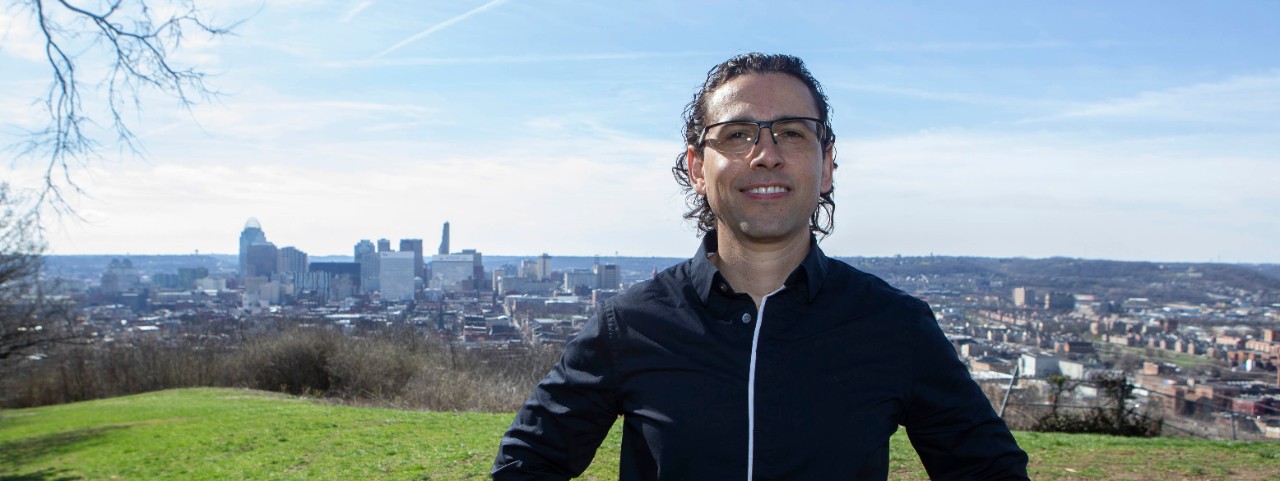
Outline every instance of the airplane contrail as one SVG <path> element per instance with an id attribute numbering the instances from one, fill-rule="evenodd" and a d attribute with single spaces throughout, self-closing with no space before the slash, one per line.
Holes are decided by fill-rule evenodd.
<path id="1" fill-rule="evenodd" d="M 473 15 L 494 8 L 510 0 L 492 0 L 492 1 L 457 16 L 434 25 L 414 35 L 404 39 L 372 57 L 370 59 L 377 59 L 406 45 L 450 26 Z"/>

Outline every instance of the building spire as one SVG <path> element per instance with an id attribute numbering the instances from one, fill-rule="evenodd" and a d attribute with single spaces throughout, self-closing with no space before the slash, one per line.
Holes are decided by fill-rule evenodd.
<path id="1" fill-rule="evenodd" d="M 449 254 L 450 247 L 449 245 L 450 231 L 449 222 L 447 221 L 443 223 L 442 238 L 438 251 L 438 254 L 443 255 Z"/>

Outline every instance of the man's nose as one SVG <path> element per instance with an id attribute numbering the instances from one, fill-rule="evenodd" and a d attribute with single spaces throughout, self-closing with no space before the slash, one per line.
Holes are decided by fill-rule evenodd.
<path id="1" fill-rule="evenodd" d="M 765 127 L 760 129 L 757 139 L 752 149 L 749 153 L 752 168 L 760 168 L 773 169 L 781 166 L 784 160 L 779 146 L 776 139 L 773 134 L 772 127 Z"/>

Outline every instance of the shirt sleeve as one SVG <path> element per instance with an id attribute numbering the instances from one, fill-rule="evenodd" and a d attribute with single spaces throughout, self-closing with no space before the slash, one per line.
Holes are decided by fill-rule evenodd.
<path id="1" fill-rule="evenodd" d="M 563 480 L 578 476 L 590 465 L 596 451 L 618 416 L 613 362 L 612 325 L 613 311 L 611 305 L 607 304 L 586 322 L 578 335 L 566 345 L 559 360 L 545 379 L 538 384 L 501 440 L 498 454 L 491 473 L 494 480 Z"/>
<path id="2" fill-rule="evenodd" d="M 916 321 L 911 324 L 915 332 L 908 339 L 912 346 L 912 387 L 903 422 L 909 437 L 931 479 L 941 480 L 950 479 L 1017 480 L 1028 479 L 1026 468 L 1028 459 L 1026 453 L 1020 449 L 1003 420 L 996 415 L 989 401 L 958 358 L 954 349 L 946 339 L 927 305 L 922 305 Z"/>

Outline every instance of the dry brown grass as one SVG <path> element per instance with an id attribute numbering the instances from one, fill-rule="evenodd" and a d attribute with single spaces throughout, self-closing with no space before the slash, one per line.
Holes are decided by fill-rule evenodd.
<path id="1" fill-rule="evenodd" d="M 1 404 L 6 407 L 25 407 L 55 404 L 173 388 L 205 386 L 245 387 L 321 397 L 343 403 L 445 411 L 512 411 L 520 406 L 534 384 L 545 375 L 559 353 L 543 349 L 488 351 L 463 349 L 407 327 L 348 335 L 317 327 L 297 328 L 259 335 L 247 341 L 165 341 L 146 339 L 62 348 L 52 352 L 48 358 L 12 364 L 0 372 Z"/>

